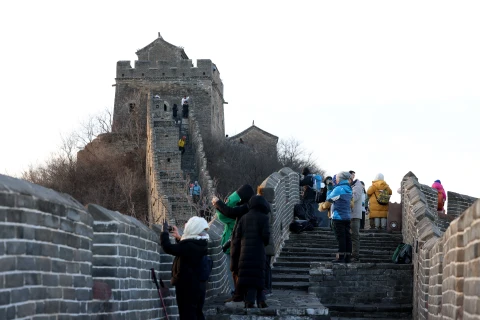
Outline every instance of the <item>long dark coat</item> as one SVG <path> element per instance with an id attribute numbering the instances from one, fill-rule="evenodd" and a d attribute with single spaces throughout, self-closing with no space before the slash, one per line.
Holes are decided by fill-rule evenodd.
<path id="1" fill-rule="evenodd" d="M 263 288 L 265 283 L 265 246 L 269 244 L 270 233 L 268 212 L 270 212 L 270 206 L 263 196 L 253 196 L 248 203 L 249 211 L 239 219 L 232 241 L 231 254 L 231 270 L 238 275 L 238 286 Z"/>

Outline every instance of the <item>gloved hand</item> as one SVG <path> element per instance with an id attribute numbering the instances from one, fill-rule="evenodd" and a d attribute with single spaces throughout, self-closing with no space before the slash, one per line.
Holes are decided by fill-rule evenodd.
<path id="1" fill-rule="evenodd" d="M 163 232 L 169 232 L 169 227 L 167 219 L 165 219 L 163 223 Z"/>

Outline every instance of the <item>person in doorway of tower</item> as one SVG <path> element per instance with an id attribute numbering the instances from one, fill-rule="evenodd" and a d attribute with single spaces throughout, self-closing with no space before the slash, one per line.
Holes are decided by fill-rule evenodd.
<path id="1" fill-rule="evenodd" d="M 368 188 L 367 193 L 368 198 L 369 196 L 369 215 L 370 229 L 382 229 L 386 230 L 387 220 L 389 205 L 387 204 L 382 204 L 377 201 L 379 197 L 381 192 L 385 192 L 389 195 L 391 195 L 392 191 L 388 184 L 384 180 L 383 174 L 379 173 L 375 176 L 375 181 L 372 181 L 372 185 Z"/>
<path id="2" fill-rule="evenodd" d="M 181 151 L 182 156 L 185 152 L 185 148 L 186 136 L 183 136 L 178 142 L 179 151 Z"/>
<path id="3" fill-rule="evenodd" d="M 183 118 L 188 118 L 189 106 L 188 101 L 189 103 L 189 97 L 188 97 L 185 95 L 182 99 L 181 101 L 182 107 Z"/>
<path id="4" fill-rule="evenodd" d="M 440 180 L 435 180 L 433 184 L 432 183 L 432 188 L 436 189 L 438 193 L 438 197 L 437 208 L 438 211 L 444 211 L 444 204 L 447 198 L 446 193 L 442 185 Z"/>
<path id="5" fill-rule="evenodd" d="M 198 181 L 195 181 L 193 186 L 192 189 L 192 195 L 193 201 L 195 204 L 199 202 L 201 191 L 201 187 L 198 183 Z"/>

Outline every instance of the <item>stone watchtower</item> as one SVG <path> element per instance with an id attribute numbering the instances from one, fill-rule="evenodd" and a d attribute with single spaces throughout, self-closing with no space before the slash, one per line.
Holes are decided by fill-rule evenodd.
<path id="1" fill-rule="evenodd" d="M 145 129 L 148 98 L 150 92 L 160 96 L 164 103 L 163 107 L 165 111 L 171 111 L 175 103 L 181 115 L 181 98 L 186 95 L 190 97 L 189 101 L 190 109 L 194 111 L 196 120 L 203 135 L 210 134 L 218 138 L 225 137 L 223 85 L 219 72 L 215 64 L 210 59 L 199 59 L 195 67 L 182 48 L 166 42 L 159 34 L 158 38 L 142 49 L 136 52 L 138 57 L 133 69 L 129 61 L 118 61 L 116 73 L 116 88 L 114 108 L 113 127 L 113 132 L 120 132 L 131 130 L 133 122 Z"/>

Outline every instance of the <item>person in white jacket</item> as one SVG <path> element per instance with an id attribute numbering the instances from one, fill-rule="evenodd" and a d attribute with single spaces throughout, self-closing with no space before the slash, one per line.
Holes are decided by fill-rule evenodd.
<path id="1" fill-rule="evenodd" d="M 348 171 L 351 175 L 351 184 L 354 204 L 352 209 L 351 218 L 352 247 L 352 255 L 351 262 L 359 262 L 360 260 L 359 256 L 360 246 L 360 225 L 362 217 L 362 195 L 364 195 L 364 189 L 361 183 L 358 179 L 355 180 L 355 171 Z"/>

